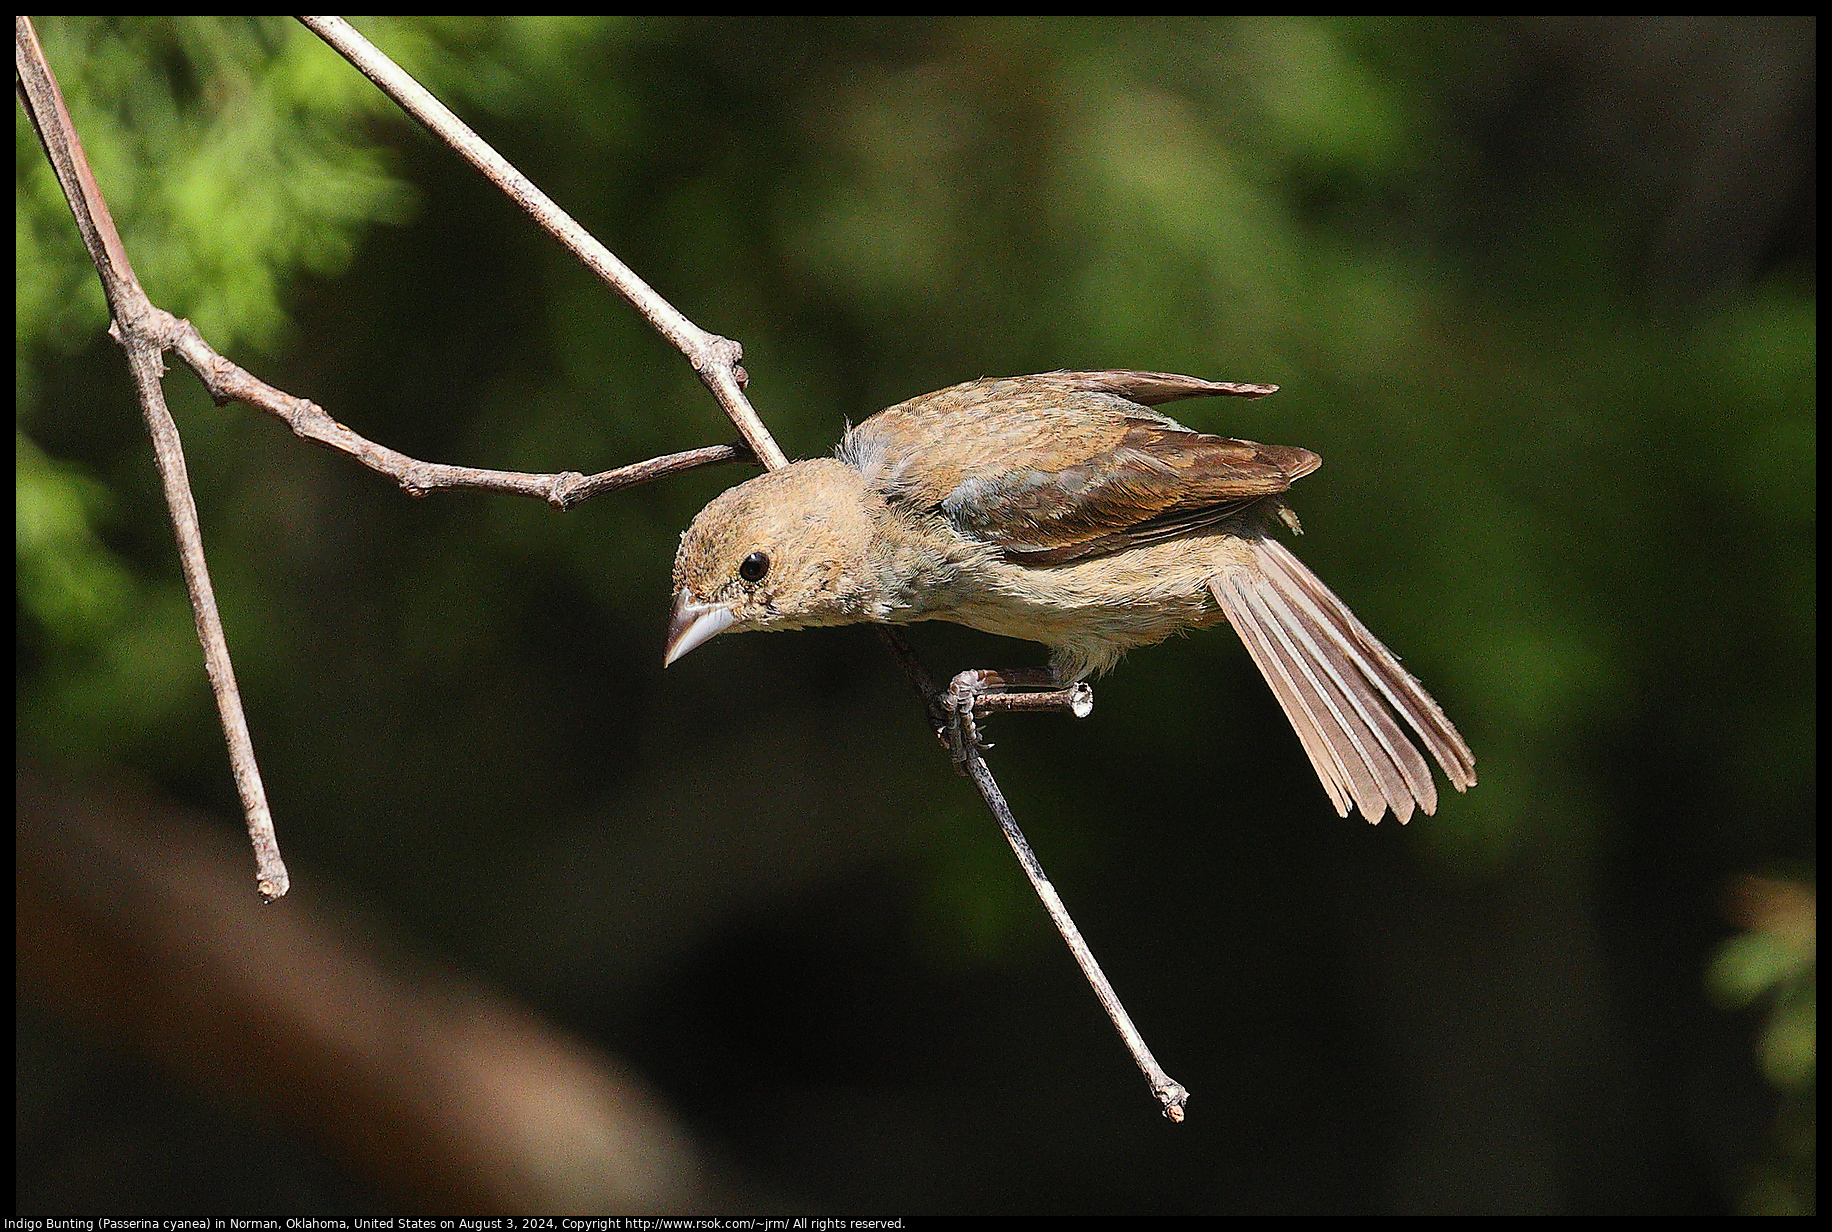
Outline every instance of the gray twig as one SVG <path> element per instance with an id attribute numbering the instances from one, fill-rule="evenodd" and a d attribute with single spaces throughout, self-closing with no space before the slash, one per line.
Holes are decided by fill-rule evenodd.
<path id="1" fill-rule="evenodd" d="M 239 401 L 276 416 L 299 437 L 350 456 L 368 468 L 391 479 L 408 495 L 419 497 L 438 489 L 470 489 L 533 497 L 562 510 L 604 493 L 707 465 L 755 461 L 750 449 L 742 444 L 710 446 L 664 456 L 589 476 L 574 472 L 539 474 L 466 467 L 421 461 L 369 440 L 337 421 L 315 403 L 268 385 L 214 350 L 188 321 L 174 318 L 167 345 L 192 368 L 218 405 Z"/>
<path id="2" fill-rule="evenodd" d="M 1175 1123 L 1183 1122 L 1189 1091 L 1167 1075 L 1154 1057 L 1098 963 L 1015 820 L 993 776 L 977 751 L 969 751 L 963 764 L 1003 832 L 1048 913 L 1163 1108 L 1164 1116 Z"/>
<path id="3" fill-rule="evenodd" d="M 969 741 L 960 746 L 959 768 L 975 785 L 1077 963 L 1163 1107 L 1164 1115 L 1175 1124 L 1183 1121 L 1190 1092 L 1164 1072 L 1130 1018 L 1017 823 L 999 787 L 976 747 Z M 919 660 L 899 630 L 880 625 L 879 636 L 907 674 L 924 705 L 933 733 L 944 746 L 954 746 L 950 730 L 954 718 L 946 695 Z M 1044 708 L 1068 709 L 1079 717 L 1086 713 L 1074 704 L 1086 698 L 1086 685 L 1044 696 L 1045 705 L 1000 707 L 1005 709 Z"/>

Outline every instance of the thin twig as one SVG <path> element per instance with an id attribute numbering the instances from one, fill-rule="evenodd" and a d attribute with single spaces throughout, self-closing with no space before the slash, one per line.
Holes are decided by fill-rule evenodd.
<path id="1" fill-rule="evenodd" d="M 763 465 L 771 471 L 788 465 L 785 457 L 742 392 L 748 379 L 739 363 L 743 348 L 736 342 L 705 331 L 684 316 L 423 87 L 344 20 L 334 16 L 302 16 L 298 19 L 346 58 L 390 98 L 473 165 L 641 313 L 657 331 L 687 357 Z"/>
<path id="2" fill-rule="evenodd" d="M 939 739 L 944 739 L 951 718 L 945 703 L 945 695 L 915 653 L 902 633 L 893 627 L 881 624 L 877 629 L 881 640 L 897 660 L 915 688 L 925 707 L 932 730 Z"/>
<path id="3" fill-rule="evenodd" d="M 964 764 L 967 773 L 979 790 L 1043 904 L 1163 1108 L 1164 1115 L 1173 1122 L 1183 1122 L 1189 1091 L 1167 1075 L 1154 1057 L 1103 972 L 1015 820 L 993 776 L 978 753 L 969 751 Z"/>
<path id="4" fill-rule="evenodd" d="M 310 400 L 286 393 L 260 380 L 211 348 L 190 322 L 175 318 L 167 344 L 193 369 L 219 406 L 237 400 L 278 417 L 299 437 L 346 454 L 372 470 L 391 478 L 408 495 L 419 497 L 437 489 L 470 489 L 533 497 L 562 510 L 604 493 L 707 465 L 755 460 L 745 445 L 711 446 L 664 456 L 589 476 L 574 472 L 547 474 L 492 470 L 421 461 L 370 440 L 343 425 Z"/>
<path id="5" fill-rule="evenodd" d="M 103 286 L 113 321 L 109 332 L 125 350 L 154 449 L 194 617 L 256 860 L 258 892 L 270 902 L 287 893 L 290 882 L 279 849 L 212 587 L 179 435 L 162 396 L 163 344 L 160 337 L 174 319 L 151 304 L 135 278 L 120 237 L 29 19 L 16 15 L 16 89 L 61 184 Z"/>
<path id="6" fill-rule="evenodd" d="M 127 351 L 159 462 L 198 626 L 256 853 L 259 889 L 270 902 L 288 887 L 212 592 L 177 431 L 162 398 L 163 352 L 172 348 L 197 373 L 218 403 L 244 401 L 279 417 L 299 436 L 347 454 L 417 496 L 438 488 L 471 488 L 538 497 L 562 509 L 595 495 L 699 466 L 751 458 L 774 470 L 788 463 L 744 395 L 740 345 L 695 326 L 347 23 L 335 17 L 300 18 L 402 106 L 476 166 L 641 312 L 694 366 L 749 446 L 717 446 L 661 457 L 585 478 L 575 471 L 545 476 L 425 463 L 361 437 L 309 401 L 270 387 L 213 350 L 190 324 L 152 305 L 137 282 L 30 23 L 16 19 L 17 90 L 54 166 L 109 299 L 113 334 Z M 1056 925 L 1172 1121 L 1181 1121 L 1188 1092 L 1164 1073 L 1139 1035 L 1022 834 L 987 766 L 973 753 L 964 764 Z M 938 734 L 948 724 L 944 697 L 898 632 L 884 628 L 883 638 L 918 690 Z"/>
<path id="7" fill-rule="evenodd" d="M 164 399 L 161 379 L 164 367 L 160 347 L 142 333 L 111 330 L 125 348 L 156 457 L 166 502 L 172 514 L 182 568 L 191 599 L 197 634 L 205 653 L 206 669 L 216 700 L 257 866 L 257 891 L 269 903 L 286 894 L 291 883 L 281 855 L 206 562 L 197 512 L 178 431 Z"/>
<path id="8" fill-rule="evenodd" d="M 993 775 L 977 752 L 969 749 L 960 767 L 977 788 L 1054 923 L 1146 1079 L 1169 1121 L 1181 1123 L 1190 1092 L 1165 1073 L 1138 1032 L 1018 825 Z M 933 733 L 946 745 L 951 719 L 945 695 L 898 630 L 887 626 L 878 626 L 880 637 L 909 677 L 925 707 Z M 1055 701 L 1054 708 L 1062 708 L 1062 701 Z"/>
<path id="9" fill-rule="evenodd" d="M 787 465 L 787 460 L 740 390 L 746 378 L 736 363 L 742 352 L 738 344 L 700 329 L 666 301 L 391 60 L 339 17 L 300 17 L 301 21 L 333 46 L 389 96 L 475 166 L 639 310 L 652 325 L 690 360 L 764 466 L 772 471 Z M 973 755 L 965 767 L 1013 847 L 1044 904 L 1172 1121 L 1181 1121 L 1188 1092 L 1166 1076 L 1144 1044 L 1026 842 L 985 763 Z M 932 722 L 946 713 L 941 694 L 900 636 L 886 629 L 885 640 L 923 697 Z"/>

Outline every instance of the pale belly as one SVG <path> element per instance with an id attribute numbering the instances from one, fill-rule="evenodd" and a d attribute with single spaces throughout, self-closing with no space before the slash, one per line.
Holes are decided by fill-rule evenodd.
<path id="1" fill-rule="evenodd" d="M 1252 567 L 1253 549 L 1236 535 L 1217 533 L 1152 545 L 1092 560 L 1047 567 L 1028 567 L 997 558 L 962 562 L 949 581 L 928 591 L 924 604 L 893 614 L 892 622 L 942 619 L 991 633 L 1039 642 L 1052 647 L 1052 666 L 1065 678 L 1077 679 L 1107 671 L 1131 648 L 1153 644 L 1181 631 L 1218 623 L 1226 619 L 1207 588 L 1208 579 L 1229 568 Z"/>

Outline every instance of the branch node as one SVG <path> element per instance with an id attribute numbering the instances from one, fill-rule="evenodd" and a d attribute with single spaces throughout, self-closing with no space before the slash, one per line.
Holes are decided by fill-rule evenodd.
<path id="1" fill-rule="evenodd" d="M 743 385 L 748 379 L 739 363 L 743 355 L 742 345 L 734 340 L 713 334 L 708 334 L 700 345 L 694 348 L 689 360 L 697 371 L 704 376 L 720 367 L 732 371 L 739 384 Z"/>
<path id="2" fill-rule="evenodd" d="M 432 478 L 432 470 L 426 463 L 412 460 L 404 469 L 397 481 L 398 485 L 405 494 L 416 499 L 424 498 L 435 485 Z"/>
<path id="3" fill-rule="evenodd" d="M 584 481 L 585 475 L 575 471 L 567 471 L 554 476 L 547 498 L 549 505 L 559 511 L 566 511 L 571 507 L 573 495 Z"/>
<path id="4" fill-rule="evenodd" d="M 547 477 L 425 464 L 363 439 L 316 405 L 268 386 L 210 349 L 190 323 L 155 307 L 139 285 L 27 18 L 16 17 L 16 58 L 18 91 L 58 175 L 110 302 L 110 335 L 127 351 L 158 458 L 210 678 L 217 699 L 257 861 L 257 889 L 270 903 L 288 889 L 206 568 L 181 448 L 159 384 L 168 347 L 195 369 L 218 405 L 243 400 L 285 420 L 297 435 L 344 453 L 396 481 L 403 493 L 419 499 L 437 487 L 468 487 L 541 496 L 561 510 L 578 499 L 691 467 L 740 459 L 734 447 L 713 447 L 651 460 L 587 479 L 574 471 Z M 702 332 L 340 18 L 301 17 L 301 21 L 327 40 L 407 110 L 471 161 L 630 302 L 687 357 L 744 438 L 746 452 L 768 470 L 789 462 L 741 392 L 749 382 L 738 341 Z M 958 767 L 975 783 L 1048 911 L 1172 1122 L 1182 1120 L 1186 1090 L 1165 1075 L 1143 1042 L 1034 855 L 972 741 Z M 921 694 L 931 725 L 942 733 L 955 715 L 899 635 L 880 630 Z M 1051 700 L 1081 718 L 1091 709 L 1091 693 L 1081 684 Z"/>

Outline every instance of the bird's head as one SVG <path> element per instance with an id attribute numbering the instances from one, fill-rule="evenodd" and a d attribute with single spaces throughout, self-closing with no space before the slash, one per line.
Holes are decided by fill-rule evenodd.
<path id="1" fill-rule="evenodd" d="M 725 630 L 779 630 L 852 623 L 867 618 L 873 528 L 862 476 L 834 458 L 798 462 L 725 491 L 700 512 L 683 536 L 673 571 L 674 605 L 665 648 L 665 666 Z"/>

